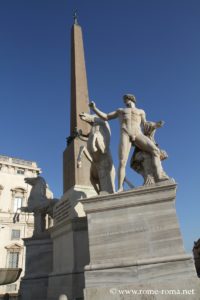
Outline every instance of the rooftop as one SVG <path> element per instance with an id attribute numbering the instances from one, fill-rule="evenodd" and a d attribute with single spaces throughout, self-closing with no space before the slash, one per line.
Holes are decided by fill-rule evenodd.
<path id="1" fill-rule="evenodd" d="M 36 162 L 26 160 L 18 158 L 11 157 L 2 155 L 0 155 L 0 163 L 3 163 L 9 165 L 15 165 L 27 167 L 33 169 L 37 169 L 39 171 L 40 169 L 38 167 Z"/>

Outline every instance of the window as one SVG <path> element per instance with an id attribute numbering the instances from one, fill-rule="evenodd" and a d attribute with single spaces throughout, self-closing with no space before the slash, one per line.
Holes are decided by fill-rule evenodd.
<path id="1" fill-rule="evenodd" d="M 6 268 L 18 268 L 19 266 L 20 261 L 19 260 L 21 251 L 23 251 L 23 246 L 17 243 L 12 243 L 14 244 L 8 245 L 5 248 L 7 251 Z"/>
<path id="2" fill-rule="evenodd" d="M 17 209 L 21 208 L 22 205 L 23 207 L 23 202 L 25 198 L 26 192 L 26 190 L 22 187 L 16 187 L 12 189 L 11 190 L 12 196 L 12 200 L 11 209 L 13 213 L 16 213 L 17 211 Z"/>
<path id="3" fill-rule="evenodd" d="M 11 240 L 16 240 L 20 239 L 20 231 L 21 230 L 13 229 L 11 233 Z"/>
<path id="4" fill-rule="evenodd" d="M 17 169 L 17 174 L 22 175 L 24 175 L 25 171 L 24 169 Z"/>
<path id="5" fill-rule="evenodd" d="M 18 268 L 19 258 L 19 251 L 11 251 L 13 252 L 9 252 L 8 255 L 8 268 Z"/>
<path id="6" fill-rule="evenodd" d="M 22 203 L 22 198 L 20 197 L 15 197 L 14 199 L 14 203 L 13 210 L 15 214 L 20 207 L 21 209 Z"/>

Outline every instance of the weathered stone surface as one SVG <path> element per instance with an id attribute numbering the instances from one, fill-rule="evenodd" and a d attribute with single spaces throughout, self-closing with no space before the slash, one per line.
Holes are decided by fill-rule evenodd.
<path id="1" fill-rule="evenodd" d="M 172 280 L 161 280 L 157 278 L 155 281 L 138 281 L 137 283 L 116 285 L 114 284 L 109 287 L 102 286 L 101 288 L 95 287 L 91 288 L 87 288 L 84 293 L 84 300 L 89 300 L 87 299 L 96 300 L 100 300 L 104 299 L 109 300 L 161 300 L 189 300 L 187 299 L 196 300 L 200 300 L 200 283 L 198 279 L 194 278 L 187 277 L 185 278 L 176 278 Z"/>
<path id="2" fill-rule="evenodd" d="M 70 132 L 70 136 L 68 139 L 68 145 L 63 154 L 63 185 L 64 193 L 69 189 L 76 185 L 84 185 L 89 186 L 91 185 L 90 178 L 90 164 L 85 157 L 83 160 L 83 168 L 79 169 L 77 167 L 76 162 L 80 147 L 83 143 L 76 137 L 76 132 L 81 129 L 85 134 L 89 132 L 89 124 L 88 124 L 80 119 L 79 114 L 84 111 L 89 113 L 88 100 L 88 92 L 86 71 L 84 53 L 82 33 L 81 27 L 75 23 L 72 27 L 71 36 L 71 97 Z"/>
<path id="3" fill-rule="evenodd" d="M 54 223 L 55 225 L 59 224 L 68 219 L 71 219 L 75 217 L 84 217 L 85 215 L 82 204 L 81 205 L 80 199 L 87 198 L 91 197 L 96 195 L 96 193 L 92 187 L 90 186 L 85 186 L 75 185 L 70 189 L 62 196 L 60 201 L 55 205 L 54 210 L 53 217 L 54 215 Z"/>
<path id="4" fill-rule="evenodd" d="M 89 249 L 88 244 L 87 221 L 86 217 L 80 217 L 72 219 L 68 218 L 66 221 L 56 225 L 56 226 L 51 229 L 51 235 L 53 242 L 53 271 L 49 274 L 48 293 L 48 300 L 57 300 L 61 294 L 65 294 L 69 300 L 83 298 L 83 291 L 85 283 L 84 280 L 84 266 L 89 263 Z"/>
<path id="5" fill-rule="evenodd" d="M 47 299 L 48 281 L 48 276 L 52 269 L 53 256 L 52 252 L 53 250 L 52 241 L 49 236 L 46 236 L 46 238 L 37 239 L 39 238 L 33 238 L 23 239 L 26 247 L 26 261 L 25 276 L 22 278 L 20 286 L 20 292 L 21 296 L 20 300 L 43 300 Z"/>
<path id="6" fill-rule="evenodd" d="M 193 289 L 197 292 L 191 299 L 196 299 L 199 292 L 198 280 L 194 268 L 194 264 L 191 256 L 185 253 L 175 210 L 176 185 L 173 180 L 167 181 L 146 187 L 140 187 L 129 191 L 106 196 L 100 196 L 81 200 L 88 219 L 89 248 L 90 254 L 90 263 L 85 268 L 85 300 L 96 299 L 94 300 L 107 299 L 129 299 L 134 296 L 124 296 L 117 292 L 114 297 L 110 289 L 148 289 L 148 285 L 155 289 L 184 289 L 185 285 L 189 289 Z M 164 295 L 153 295 L 151 299 L 161 299 Z M 146 299 L 147 295 L 143 295 L 135 299 Z M 165 295 L 166 299 L 178 299 L 176 298 L 171 298 Z M 187 300 L 188 294 L 182 298 Z M 185 281 L 187 285 L 182 284 Z"/>
<path id="7" fill-rule="evenodd" d="M 63 192 L 65 193 L 69 190 L 75 187 L 76 185 L 81 186 L 89 187 L 93 188 L 90 179 L 90 169 L 91 165 L 89 161 L 84 157 L 82 161 L 82 168 L 77 168 L 77 158 L 79 154 L 80 147 L 84 144 L 83 140 L 82 142 L 79 138 L 75 138 L 65 150 L 63 154 L 63 169 L 64 175 L 63 180 L 64 190 Z M 86 142 L 85 141 L 85 146 L 86 146 Z"/>
<path id="8" fill-rule="evenodd" d="M 84 51 L 82 32 L 81 26 L 74 24 L 71 29 L 71 108 L 70 119 L 71 123 L 70 130 L 71 137 L 74 133 L 75 128 L 82 129 L 85 133 L 89 132 L 89 125 L 80 119 L 79 114 L 83 112 L 89 112 L 89 108 L 88 106 L 89 102 L 87 78 L 85 62 Z"/>

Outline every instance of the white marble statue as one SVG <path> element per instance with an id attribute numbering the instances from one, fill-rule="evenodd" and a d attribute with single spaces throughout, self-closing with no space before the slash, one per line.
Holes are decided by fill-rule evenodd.
<path id="1" fill-rule="evenodd" d="M 43 177 L 39 176 L 38 177 L 26 178 L 24 179 L 26 183 L 27 183 L 32 186 L 32 187 L 28 200 L 27 207 L 21 207 L 21 211 L 23 212 L 34 213 L 34 231 L 33 235 L 37 235 L 40 234 L 45 231 L 46 227 L 46 217 L 47 213 L 52 219 L 53 217 L 53 206 L 57 203 L 58 199 L 55 199 L 47 198 L 47 186 L 46 182 Z"/>
<path id="2" fill-rule="evenodd" d="M 110 129 L 109 124 L 100 118 L 95 115 L 84 113 L 80 114 L 80 118 L 91 125 L 91 129 L 89 135 L 85 136 L 87 141 L 87 147 L 83 146 L 80 149 L 77 161 L 77 167 L 81 168 L 81 160 L 84 153 L 87 159 L 91 162 L 91 181 L 97 193 L 115 193 L 115 171 L 111 155 L 109 145 L 110 147 Z"/>
<path id="3" fill-rule="evenodd" d="M 119 118 L 120 122 L 120 134 L 119 157 L 118 182 L 118 190 L 119 192 L 123 190 L 123 185 L 125 177 L 125 170 L 128 158 L 130 152 L 131 146 L 135 146 L 141 150 L 146 152 L 150 154 L 152 162 L 152 168 L 154 169 L 155 179 L 156 182 L 168 179 L 168 177 L 163 171 L 160 158 L 161 154 L 160 149 L 156 145 L 149 137 L 144 134 L 144 129 L 146 124 L 147 124 L 145 112 L 141 109 L 136 108 L 136 100 L 135 96 L 130 94 L 126 94 L 123 98 L 126 107 L 117 109 L 117 110 L 107 114 L 99 110 L 96 106 L 94 102 L 90 102 L 90 108 L 101 118 L 106 121 L 112 119 Z"/>
<path id="4" fill-rule="evenodd" d="M 143 151 L 137 147 L 135 147 L 135 149 L 131 158 L 130 164 L 131 168 L 135 170 L 135 171 L 143 176 L 144 181 L 144 185 L 150 185 L 157 182 L 156 178 L 155 169 L 152 164 L 152 158 L 151 154 L 145 151 Z M 159 122 L 146 122 L 144 128 L 144 133 L 158 148 L 158 145 L 155 140 L 154 136 L 155 136 L 156 129 L 161 128 L 164 124 L 163 120 Z M 168 156 L 165 150 L 160 149 L 160 159 L 161 161 L 167 158 Z M 162 171 L 162 177 L 167 179 L 168 178 L 166 174 L 162 168 L 161 173 Z"/>

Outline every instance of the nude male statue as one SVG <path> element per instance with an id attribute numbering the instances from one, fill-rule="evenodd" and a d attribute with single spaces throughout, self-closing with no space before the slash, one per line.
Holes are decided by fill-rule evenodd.
<path id="1" fill-rule="evenodd" d="M 146 120 L 146 116 L 144 111 L 140 109 L 136 108 L 136 96 L 129 94 L 127 94 L 122 97 L 126 106 L 125 108 L 120 108 L 113 112 L 107 114 L 99 110 L 96 105 L 93 101 L 89 103 L 90 108 L 101 118 L 106 121 L 112 119 L 119 118 L 120 122 L 120 131 L 119 158 L 118 181 L 118 192 L 123 191 L 123 185 L 125 177 L 125 170 L 128 158 L 130 152 L 131 146 L 136 146 L 143 151 L 145 151 L 151 154 L 153 167 L 155 168 L 155 173 L 158 181 L 166 180 L 168 177 L 163 175 L 161 163 L 160 158 L 160 149 L 146 136 L 144 134 L 141 126 L 145 127 Z"/>

